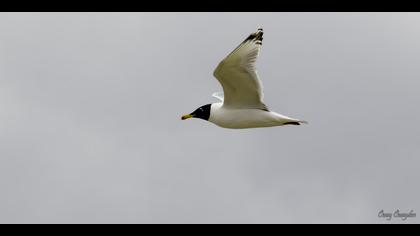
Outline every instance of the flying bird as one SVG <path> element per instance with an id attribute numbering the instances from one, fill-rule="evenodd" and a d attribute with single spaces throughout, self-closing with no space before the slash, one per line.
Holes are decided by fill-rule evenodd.
<path id="1" fill-rule="evenodd" d="M 251 34 L 223 60 L 219 63 L 213 74 L 222 86 L 223 92 L 213 93 L 213 96 L 222 102 L 209 104 L 200 107 L 190 114 L 185 115 L 180 119 L 185 120 L 191 118 L 197 118 L 205 120 L 224 128 L 239 129 L 268 127 L 288 125 L 299 125 L 308 123 L 302 120 L 288 117 L 272 111 L 264 104 L 263 95 L 262 83 L 257 74 L 256 63 L 262 43 L 263 37 L 263 29 L 258 27 L 257 31 Z"/>

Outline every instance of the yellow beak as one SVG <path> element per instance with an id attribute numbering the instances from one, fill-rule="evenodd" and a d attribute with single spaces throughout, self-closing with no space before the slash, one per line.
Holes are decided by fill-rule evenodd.
<path id="1" fill-rule="evenodd" d="M 195 117 L 194 116 L 190 114 L 189 114 L 182 116 L 181 119 L 184 120 L 191 118 Z"/>

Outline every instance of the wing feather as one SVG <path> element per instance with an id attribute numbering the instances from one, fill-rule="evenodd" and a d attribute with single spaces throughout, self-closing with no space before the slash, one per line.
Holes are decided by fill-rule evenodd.
<path id="1" fill-rule="evenodd" d="M 224 96 L 223 92 L 216 92 L 212 94 L 212 96 L 218 99 L 223 102 L 224 100 Z"/>
<path id="2" fill-rule="evenodd" d="M 222 61 L 218 65 L 214 72 L 214 75 L 221 84 L 224 92 L 224 106 L 234 108 L 250 108 L 268 110 L 267 106 L 263 103 L 263 92 L 261 80 L 259 79 L 256 68 L 256 63 L 262 43 L 263 30 L 260 28 L 255 32 L 250 35 Z"/>

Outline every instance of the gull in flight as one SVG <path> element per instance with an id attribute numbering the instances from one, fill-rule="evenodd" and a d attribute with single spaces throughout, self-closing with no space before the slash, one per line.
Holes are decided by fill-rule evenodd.
<path id="1" fill-rule="evenodd" d="M 272 111 L 264 104 L 263 99 L 262 83 L 257 74 L 256 67 L 256 61 L 262 44 L 263 36 L 263 29 L 258 27 L 257 31 L 251 34 L 234 50 L 223 60 L 218 65 L 213 74 L 223 87 L 223 92 L 214 93 L 213 96 L 222 102 L 209 104 L 200 107 L 193 112 L 189 114 L 182 116 L 182 121 L 191 118 L 197 118 L 205 120 L 224 128 L 239 129 L 268 127 L 288 125 L 299 125 L 307 123 L 306 121 L 285 116 Z"/>

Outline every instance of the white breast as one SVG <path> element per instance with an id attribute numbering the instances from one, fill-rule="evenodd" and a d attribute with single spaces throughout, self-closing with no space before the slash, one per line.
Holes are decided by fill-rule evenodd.
<path id="1" fill-rule="evenodd" d="M 214 103 L 211 107 L 209 121 L 221 127 L 226 128 L 238 129 L 249 128 L 267 127 L 284 125 L 284 123 L 294 120 L 288 117 L 279 114 L 274 112 L 266 111 L 258 109 L 237 109 L 225 108 L 222 103 Z"/>

